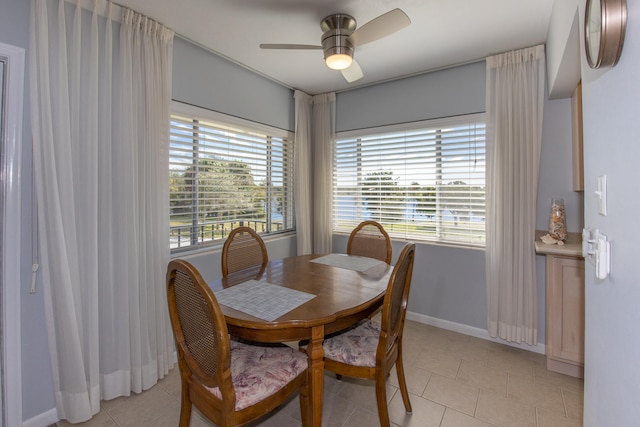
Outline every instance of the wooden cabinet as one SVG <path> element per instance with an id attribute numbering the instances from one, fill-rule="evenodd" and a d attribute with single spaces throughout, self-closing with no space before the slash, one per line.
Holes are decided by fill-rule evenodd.
<path id="1" fill-rule="evenodd" d="M 547 369 L 577 377 L 583 378 L 584 351 L 584 259 L 577 257 L 546 254 L 546 343 Z"/>

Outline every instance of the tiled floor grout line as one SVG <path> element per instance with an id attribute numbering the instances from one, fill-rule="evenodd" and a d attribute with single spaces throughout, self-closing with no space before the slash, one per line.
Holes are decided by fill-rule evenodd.
<path id="1" fill-rule="evenodd" d="M 564 412 L 566 417 L 568 418 L 569 414 L 568 412 L 566 400 L 564 390 L 561 386 L 560 388 L 561 396 L 562 396 L 563 406 Z"/>
<path id="2" fill-rule="evenodd" d="M 112 416 L 108 410 L 101 405 L 100 410 L 104 412 L 107 416 L 113 423 L 116 427 L 121 427 L 117 420 Z"/>
<path id="3" fill-rule="evenodd" d="M 479 386 L 477 392 L 476 397 L 476 401 L 474 409 L 473 417 L 475 418 L 476 417 L 479 403 L 480 397 L 481 388 Z"/>

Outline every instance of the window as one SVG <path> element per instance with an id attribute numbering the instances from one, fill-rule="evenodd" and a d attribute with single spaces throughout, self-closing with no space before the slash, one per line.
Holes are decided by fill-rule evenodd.
<path id="1" fill-rule="evenodd" d="M 263 234 L 277 233 L 294 229 L 292 170 L 293 158 L 293 139 L 288 132 L 174 102 L 171 124 L 169 163 L 170 173 L 170 246 L 173 252 L 186 248 L 202 247 L 223 241 L 231 230 L 238 226 L 248 226 Z"/>
<path id="2" fill-rule="evenodd" d="M 483 114 L 381 128 L 339 133 L 337 137 L 334 168 L 333 225 L 335 231 L 350 232 L 361 220 L 372 219 L 381 223 L 392 237 L 415 239 L 446 243 L 483 246 L 485 241 L 485 126 Z"/>

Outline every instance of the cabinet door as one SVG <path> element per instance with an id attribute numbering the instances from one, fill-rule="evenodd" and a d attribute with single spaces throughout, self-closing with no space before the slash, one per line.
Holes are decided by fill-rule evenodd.
<path id="1" fill-rule="evenodd" d="M 575 258 L 555 256 L 547 256 L 547 285 L 547 319 L 548 325 L 547 355 L 552 358 L 576 364 L 584 364 L 584 260 Z"/>

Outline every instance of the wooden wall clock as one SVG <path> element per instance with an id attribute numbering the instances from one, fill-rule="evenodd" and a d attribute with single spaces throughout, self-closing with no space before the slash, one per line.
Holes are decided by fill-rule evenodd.
<path id="1" fill-rule="evenodd" d="M 585 11 L 585 51 L 588 64 L 592 68 L 611 67 L 617 64 L 623 47 L 626 27 L 627 13 L 626 0 L 587 0 Z"/>

